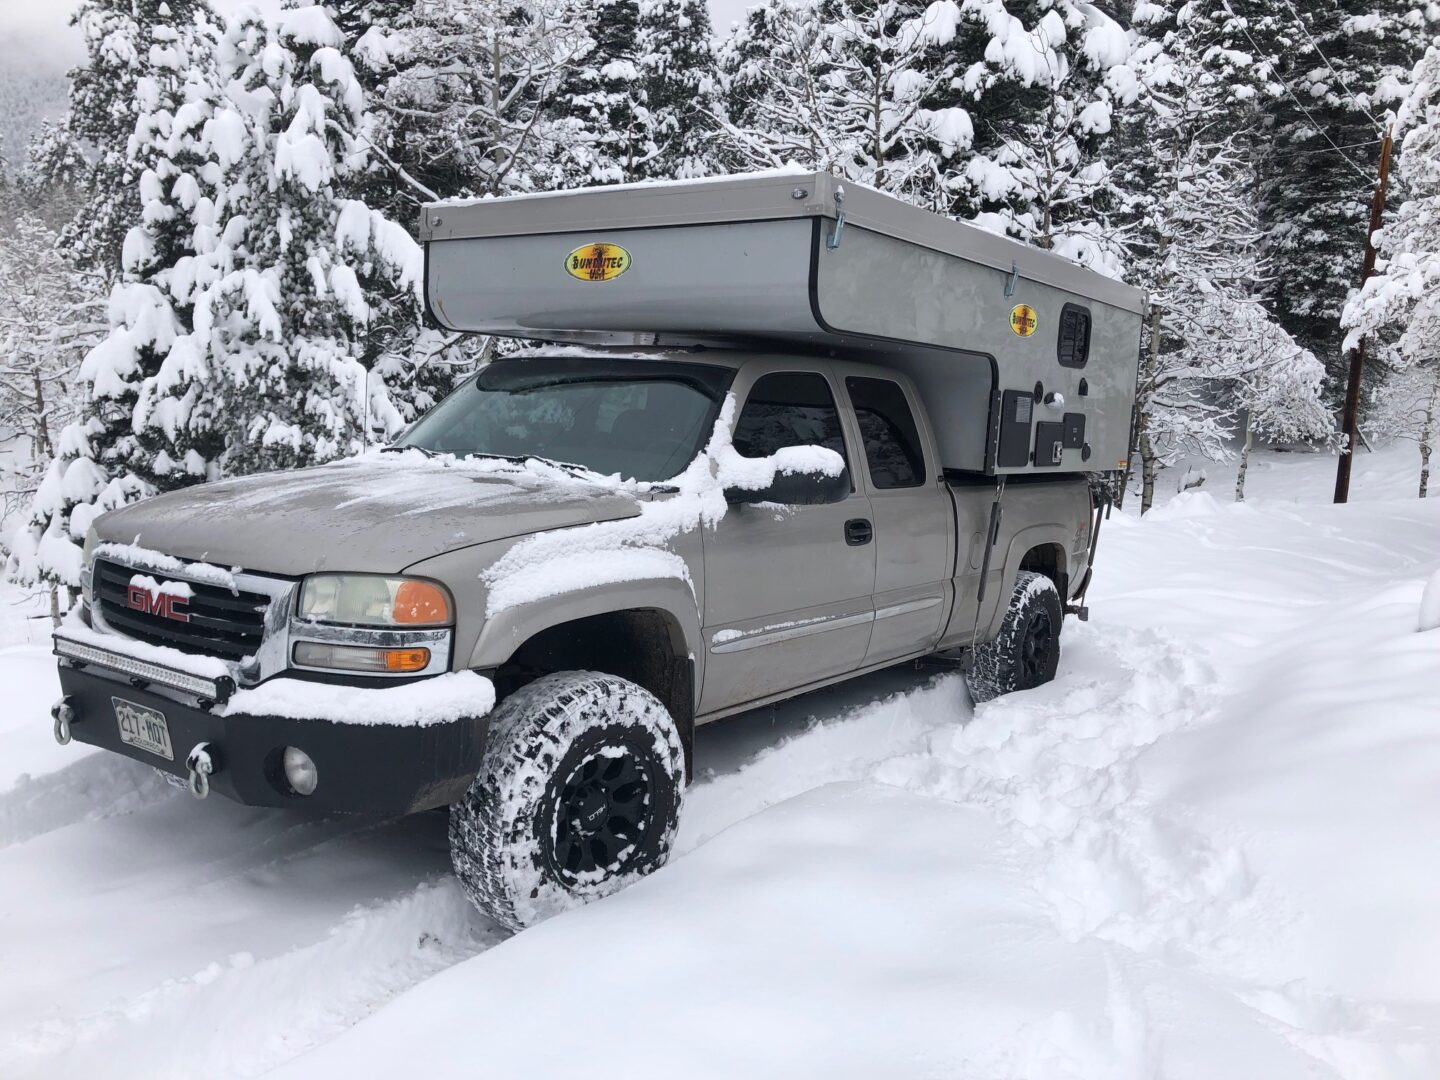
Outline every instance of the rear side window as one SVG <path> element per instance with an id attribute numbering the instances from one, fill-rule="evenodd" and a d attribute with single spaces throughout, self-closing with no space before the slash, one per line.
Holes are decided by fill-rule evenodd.
<path id="1" fill-rule="evenodd" d="M 1061 366 L 1073 368 L 1084 368 L 1088 360 L 1091 332 L 1091 316 L 1088 309 L 1072 304 L 1067 304 L 1062 308 L 1058 348 L 1058 359 Z"/>
<path id="2" fill-rule="evenodd" d="M 893 489 L 920 486 L 925 482 L 924 460 L 918 429 L 903 390 L 899 384 L 886 379 L 852 377 L 846 379 L 846 387 L 857 415 L 872 485 L 877 489 Z"/>
<path id="3" fill-rule="evenodd" d="M 838 410 L 827 380 L 816 372 L 784 372 L 762 376 L 753 386 L 737 423 L 733 439 L 734 448 L 743 456 L 753 458 L 767 457 L 784 446 L 823 446 L 845 456 L 845 447 Z"/>

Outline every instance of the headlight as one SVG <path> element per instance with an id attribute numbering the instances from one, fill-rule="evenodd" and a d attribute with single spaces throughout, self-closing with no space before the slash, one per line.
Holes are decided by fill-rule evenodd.
<path id="1" fill-rule="evenodd" d="M 306 578 L 302 586 L 298 613 L 301 620 L 344 625 L 385 627 L 437 627 L 453 623 L 453 607 L 447 590 L 439 584 L 421 579 L 359 574 L 321 574 Z"/>

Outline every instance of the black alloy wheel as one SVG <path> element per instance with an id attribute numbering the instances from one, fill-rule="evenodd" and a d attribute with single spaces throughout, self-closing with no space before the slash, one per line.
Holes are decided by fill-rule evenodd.
<path id="1" fill-rule="evenodd" d="M 598 871 L 609 873 L 623 872 L 636 855 L 651 824 L 650 797 L 653 785 L 649 763 L 626 748 L 604 747 L 589 753 L 559 785 L 555 805 L 552 859 L 556 873 L 570 884 Z"/>
<path id="2" fill-rule="evenodd" d="M 1051 655 L 1056 643 L 1056 637 L 1049 613 L 1043 607 L 1035 610 L 1027 624 L 1022 644 L 1020 661 L 1021 673 L 1020 688 L 1029 689 L 1048 681 L 1055 667 Z"/>

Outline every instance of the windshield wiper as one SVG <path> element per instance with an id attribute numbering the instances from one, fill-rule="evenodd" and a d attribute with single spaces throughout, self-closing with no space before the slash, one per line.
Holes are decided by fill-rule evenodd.
<path id="1" fill-rule="evenodd" d="M 604 475 L 581 465 L 560 461 L 534 454 L 511 455 L 483 452 L 475 452 L 468 456 L 503 460 L 516 465 L 523 465 L 532 461 L 541 463 L 562 470 L 578 478 L 598 478 Z"/>
<path id="2" fill-rule="evenodd" d="M 413 450 L 419 451 L 424 455 L 431 458 L 439 456 L 436 452 L 421 446 L 415 445 L 401 446 L 403 445 L 389 445 L 380 448 L 380 452 L 388 452 L 401 453 Z"/>

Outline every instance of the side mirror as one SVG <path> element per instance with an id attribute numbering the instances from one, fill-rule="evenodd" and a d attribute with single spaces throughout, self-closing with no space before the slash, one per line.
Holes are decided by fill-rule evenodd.
<path id="1" fill-rule="evenodd" d="M 809 458 L 801 462 L 786 462 L 792 450 L 814 451 L 821 448 L 783 448 L 771 459 L 777 463 L 773 478 L 768 485 L 756 488 L 726 487 L 725 492 L 726 501 L 732 504 L 747 504 L 770 503 L 785 505 L 817 505 L 843 501 L 851 493 L 851 483 L 848 471 L 839 455 L 827 450 L 820 451 L 841 463 L 838 472 L 833 472 Z"/>

